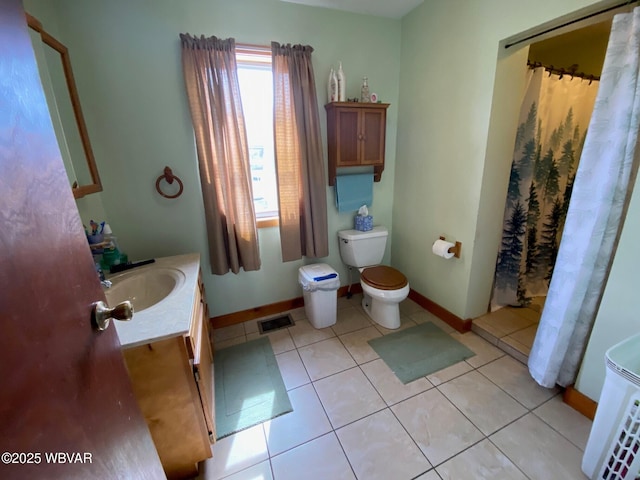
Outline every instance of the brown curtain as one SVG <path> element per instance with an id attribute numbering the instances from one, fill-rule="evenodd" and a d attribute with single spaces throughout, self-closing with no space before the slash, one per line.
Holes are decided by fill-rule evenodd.
<path id="1" fill-rule="evenodd" d="M 198 38 L 185 34 L 180 34 L 182 45 L 182 61 L 186 88 L 196 141 L 209 244 L 209 250 L 212 273 L 222 275 L 230 271 L 238 273 L 241 267 L 247 271 L 260 269 L 260 259 L 252 191 L 248 146 L 237 74 L 234 39 Z"/>
<path id="2" fill-rule="evenodd" d="M 313 47 L 298 45 L 281 45 L 272 41 L 272 63 L 274 87 L 274 124 L 275 150 L 279 200 L 279 221 L 283 262 L 299 259 L 303 256 L 314 257 L 328 257 L 328 237 L 325 176 L 316 91 L 311 57 Z"/>

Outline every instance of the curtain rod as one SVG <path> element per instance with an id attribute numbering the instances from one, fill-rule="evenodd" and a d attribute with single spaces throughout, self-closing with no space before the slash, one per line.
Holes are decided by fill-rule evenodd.
<path id="1" fill-rule="evenodd" d="M 541 32 L 534 34 L 528 36 L 522 39 L 506 44 L 504 48 L 506 49 L 518 44 L 525 42 L 554 31 L 571 25 L 594 17 L 598 15 L 612 11 L 622 7 L 630 5 L 635 0 L 628 0 L 618 4 L 581 17 L 576 19 L 571 20 L 557 26 L 549 28 Z"/>
<path id="2" fill-rule="evenodd" d="M 540 68 L 541 67 L 551 75 L 552 74 L 559 75 L 560 79 L 565 75 L 569 75 L 572 79 L 576 77 L 582 79 L 589 80 L 589 86 L 594 81 L 600 81 L 600 76 L 591 74 L 587 74 L 583 72 L 577 72 L 578 65 L 576 64 L 571 65 L 568 69 L 562 68 L 557 68 L 552 65 L 545 65 L 540 62 L 535 62 L 527 61 L 527 64 L 530 69 Z"/>

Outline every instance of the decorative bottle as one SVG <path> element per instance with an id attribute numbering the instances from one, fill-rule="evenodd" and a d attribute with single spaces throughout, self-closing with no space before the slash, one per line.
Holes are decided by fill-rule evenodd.
<path id="1" fill-rule="evenodd" d="M 330 72 L 328 82 L 328 101 L 329 103 L 333 102 L 338 101 L 338 84 L 337 77 L 335 71 L 332 66 Z"/>
<path id="2" fill-rule="evenodd" d="M 364 103 L 370 103 L 370 93 L 368 83 L 368 78 L 365 76 L 362 83 L 361 90 L 361 96 L 360 101 Z"/>
<path id="3" fill-rule="evenodd" d="M 339 68 L 337 73 L 338 93 L 338 101 L 342 102 L 346 101 L 346 80 L 342 66 L 342 62 L 339 62 Z"/>

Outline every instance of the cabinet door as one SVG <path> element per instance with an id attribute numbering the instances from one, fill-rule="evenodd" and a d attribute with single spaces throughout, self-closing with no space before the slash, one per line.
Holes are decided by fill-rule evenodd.
<path id="1" fill-rule="evenodd" d="M 197 384 L 201 405 L 208 431 L 209 439 L 212 443 L 215 441 L 215 424 L 213 408 L 213 390 L 212 353 L 209 340 L 208 320 L 205 316 L 206 309 L 204 302 L 201 296 L 199 303 L 197 317 L 193 321 L 198 324 L 199 330 L 196 342 L 196 354 L 193 362 L 194 376 Z"/>
<path id="2" fill-rule="evenodd" d="M 361 143 L 360 138 L 361 136 L 359 124 L 360 110 L 353 108 L 341 108 L 337 110 L 337 123 L 336 127 L 337 133 L 337 145 L 336 163 L 338 167 L 347 166 L 353 166 L 360 164 L 360 147 Z"/>
<path id="3" fill-rule="evenodd" d="M 361 127 L 362 137 L 361 163 L 368 165 L 379 165 L 384 164 L 385 139 L 386 109 L 372 109 L 362 111 Z"/>

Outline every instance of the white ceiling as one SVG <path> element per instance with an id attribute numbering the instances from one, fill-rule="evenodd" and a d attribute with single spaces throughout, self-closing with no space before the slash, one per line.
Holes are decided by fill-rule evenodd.
<path id="1" fill-rule="evenodd" d="M 395 18 L 400 18 L 419 5 L 424 2 L 422 0 L 281 0 L 287 2 L 334 9 L 377 16 Z"/>

